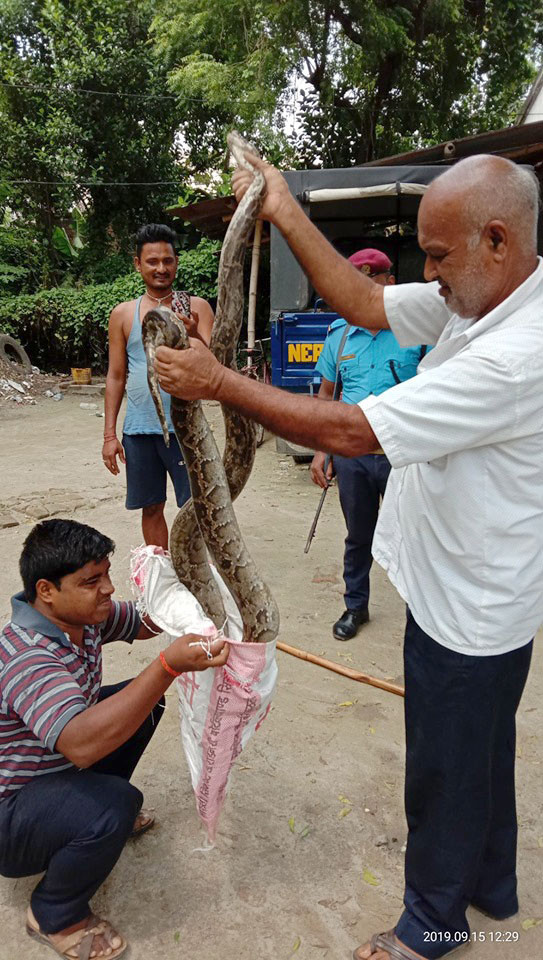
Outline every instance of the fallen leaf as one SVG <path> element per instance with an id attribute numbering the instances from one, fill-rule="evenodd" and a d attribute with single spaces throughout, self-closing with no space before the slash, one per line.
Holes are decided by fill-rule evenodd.
<path id="1" fill-rule="evenodd" d="M 311 831 L 311 827 L 308 825 L 304 827 L 300 834 L 300 838 L 305 838 Z"/>
<path id="2" fill-rule="evenodd" d="M 366 868 L 363 873 L 363 881 L 370 885 L 375 886 L 379 885 L 380 881 Z"/>
<path id="3" fill-rule="evenodd" d="M 527 930 L 540 925 L 543 923 L 543 919 L 527 918 L 521 922 L 521 927 L 522 925 L 523 930 L 527 931 Z"/>
<path id="4" fill-rule="evenodd" d="M 543 836 L 539 836 L 537 842 L 539 847 L 542 848 L 543 848 Z"/>
<path id="5" fill-rule="evenodd" d="M 338 815 L 339 818 L 342 818 L 348 815 L 353 810 L 351 809 L 353 808 L 344 806 L 340 811 Z"/>
<path id="6" fill-rule="evenodd" d="M 176 931 L 173 936 L 174 941 L 177 943 L 180 941 L 180 932 L 178 931 Z"/>
<path id="7" fill-rule="evenodd" d="M 343 803 L 346 804 L 350 804 L 350 800 L 346 797 L 342 795 L 338 795 L 338 799 Z"/>
<path id="8" fill-rule="evenodd" d="M 369 729 L 370 734 L 375 734 L 375 728 L 370 726 Z"/>
<path id="9" fill-rule="evenodd" d="M 295 941 L 291 952 L 291 956 L 295 953 L 296 953 L 299 948 L 301 945 L 301 938 L 298 936 Z"/>
<path id="10" fill-rule="evenodd" d="M 339 704 L 340 707 L 349 707 L 354 705 L 353 702 L 354 701 L 344 701 Z"/>
<path id="11" fill-rule="evenodd" d="M 292 816 L 288 821 L 288 825 L 291 832 L 294 833 L 295 831 L 295 820 Z"/>

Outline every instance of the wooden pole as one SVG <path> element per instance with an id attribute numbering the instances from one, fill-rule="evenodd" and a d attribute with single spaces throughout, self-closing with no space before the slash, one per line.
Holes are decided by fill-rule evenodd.
<path id="1" fill-rule="evenodd" d="M 402 697 L 405 696 L 404 688 L 400 686 L 384 680 L 381 680 L 372 676 L 328 660 L 304 650 L 299 649 L 288 645 L 281 642 L 277 642 L 277 649 L 303 660 L 307 661 L 332 671 L 353 680 L 373 686 Z"/>
<path id="2" fill-rule="evenodd" d="M 258 283 L 258 275 L 263 224 L 263 220 L 257 220 L 255 226 L 252 250 L 251 266 L 249 290 L 248 315 L 248 351 L 253 350 L 255 345 L 255 329 L 256 307 Z M 252 356 L 249 352 L 247 363 L 248 367 L 252 365 Z"/>

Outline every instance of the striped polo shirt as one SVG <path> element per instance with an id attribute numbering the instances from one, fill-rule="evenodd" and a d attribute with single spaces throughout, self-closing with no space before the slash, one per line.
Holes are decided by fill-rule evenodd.
<path id="1" fill-rule="evenodd" d="M 140 618 L 133 602 L 112 602 L 110 614 L 102 624 L 84 627 L 82 647 L 74 645 L 63 631 L 25 601 L 21 592 L 12 598 L 12 617 L 0 635 L 0 801 L 29 782 L 33 777 L 75 767 L 55 747 L 62 730 L 71 719 L 97 701 L 102 679 L 102 644 L 116 640 L 133 641 L 140 629 Z"/>

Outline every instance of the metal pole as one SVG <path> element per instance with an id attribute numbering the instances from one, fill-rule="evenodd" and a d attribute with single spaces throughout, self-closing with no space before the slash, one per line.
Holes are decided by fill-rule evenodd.
<path id="1" fill-rule="evenodd" d="M 391 682 L 379 679 L 328 660 L 314 654 L 288 645 L 281 642 L 277 642 L 277 649 L 303 660 L 307 661 L 325 668 L 353 680 L 373 686 L 402 697 L 405 696 L 404 688 Z"/>
<path id="2" fill-rule="evenodd" d="M 248 315 L 248 325 L 247 329 L 248 343 L 248 359 L 247 364 L 250 368 L 252 364 L 252 355 L 250 351 L 254 350 L 255 344 L 255 328 L 256 306 L 258 283 L 258 274 L 263 223 L 263 220 L 256 220 L 252 250 L 251 266 L 249 290 Z"/>

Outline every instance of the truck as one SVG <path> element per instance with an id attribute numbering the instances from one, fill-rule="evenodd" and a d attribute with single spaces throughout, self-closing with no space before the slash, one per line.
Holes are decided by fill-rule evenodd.
<path id="1" fill-rule="evenodd" d="M 392 261 L 396 282 L 423 280 L 424 256 L 417 245 L 416 222 L 419 203 L 431 181 L 443 171 L 440 166 L 369 166 L 338 169 L 287 171 L 285 176 L 290 190 L 310 218 L 345 258 L 360 248 L 375 247 L 386 253 Z M 272 384 L 296 393 L 311 394 L 319 392 L 320 378 L 314 368 L 322 349 L 329 326 L 339 316 L 322 301 L 278 230 L 271 226 L 270 320 Z M 311 450 L 278 438 L 276 450 L 303 461 L 312 456 Z"/>

